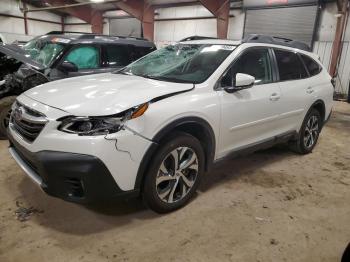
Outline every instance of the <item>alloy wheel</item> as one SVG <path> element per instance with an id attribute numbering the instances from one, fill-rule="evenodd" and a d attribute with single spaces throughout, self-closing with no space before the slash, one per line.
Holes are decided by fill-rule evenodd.
<path id="1" fill-rule="evenodd" d="M 318 116 L 312 115 L 309 119 L 306 125 L 304 135 L 304 146 L 307 148 L 311 148 L 315 143 L 318 137 L 319 133 L 319 121 L 317 117 Z"/>
<path id="2" fill-rule="evenodd" d="M 195 183 L 198 173 L 198 158 L 195 152 L 191 148 L 187 147 L 178 147 L 169 153 L 162 162 L 159 168 L 156 179 L 156 191 L 159 198 L 164 202 L 169 203 L 173 203 L 178 201 L 184 198 L 189 192 Z"/>

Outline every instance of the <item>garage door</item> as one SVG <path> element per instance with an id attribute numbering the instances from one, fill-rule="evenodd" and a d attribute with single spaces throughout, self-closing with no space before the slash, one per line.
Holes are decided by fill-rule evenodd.
<path id="1" fill-rule="evenodd" d="M 317 5 L 310 6 L 292 7 L 262 9 L 246 10 L 246 19 L 244 32 L 244 36 L 251 34 L 263 34 L 289 38 L 301 41 L 312 46 L 312 40 L 318 9 Z"/>

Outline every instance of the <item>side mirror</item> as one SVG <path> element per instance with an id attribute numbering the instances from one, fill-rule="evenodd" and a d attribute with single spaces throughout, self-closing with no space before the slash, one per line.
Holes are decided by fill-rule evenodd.
<path id="1" fill-rule="evenodd" d="M 73 63 L 71 62 L 65 61 L 57 68 L 60 70 L 66 73 L 71 72 L 76 72 L 78 71 L 78 67 Z"/>
<path id="2" fill-rule="evenodd" d="M 229 93 L 233 93 L 237 91 L 249 88 L 253 86 L 256 78 L 250 75 L 241 73 L 237 73 L 236 76 L 235 81 L 235 85 L 231 86 L 224 87 L 224 90 Z"/>

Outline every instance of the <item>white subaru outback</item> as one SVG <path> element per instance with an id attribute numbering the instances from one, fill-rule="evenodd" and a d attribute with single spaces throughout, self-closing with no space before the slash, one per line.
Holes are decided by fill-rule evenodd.
<path id="1" fill-rule="evenodd" d="M 282 142 L 288 142 L 298 153 L 305 154 L 313 150 L 321 130 L 331 113 L 333 88 L 330 77 L 315 55 L 299 42 L 256 35 L 239 42 L 235 41 L 211 39 L 180 42 L 151 53 L 117 72 L 73 78 L 49 83 L 34 88 L 19 96 L 13 106 L 9 127 L 10 153 L 26 174 L 48 194 L 67 200 L 81 203 L 121 196 L 141 195 L 149 207 L 158 212 L 169 212 L 186 204 L 194 194 L 204 173 L 216 161 L 230 154 L 257 150 Z"/>

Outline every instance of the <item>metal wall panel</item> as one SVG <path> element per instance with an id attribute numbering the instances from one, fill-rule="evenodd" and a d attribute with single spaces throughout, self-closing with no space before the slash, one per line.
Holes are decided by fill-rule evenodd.
<path id="1" fill-rule="evenodd" d="M 311 45 L 318 8 L 315 4 L 314 6 L 293 7 L 283 8 L 276 8 L 252 10 L 246 10 L 246 20 L 244 32 L 244 36 L 251 34 L 263 34 L 289 38 L 296 40 L 298 40 Z"/>
<path id="2" fill-rule="evenodd" d="M 135 18 L 120 18 L 116 19 L 110 19 L 109 22 L 109 29 L 110 35 L 131 36 L 137 37 L 141 37 L 141 22 Z"/>
<path id="3" fill-rule="evenodd" d="M 341 56 L 339 63 L 338 70 L 338 75 L 336 79 L 336 83 L 335 92 L 346 95 L 348 94 L 349 85 L 350 81 L 350 46 L 349 41 L 345 41 L 343 45 Z M 321 61 L 324 66 L 329 70 L 333 42 L 329 41 L 316 41 L 314 47 L 314 52 L 319 55 Z"/>
<path id="4" fill-rule="evenodd" d="M 266 1 L 258 0 L 243 0 L 243 6 L 246 8 L 268 7 L 275 6 L 279 6 L 298 5 L 313 4 L 317 4 L 318 1 L 316 0 L 264 0 Z"/>

